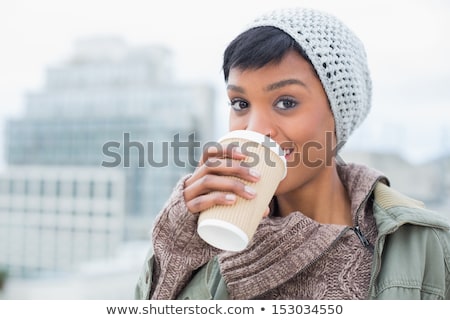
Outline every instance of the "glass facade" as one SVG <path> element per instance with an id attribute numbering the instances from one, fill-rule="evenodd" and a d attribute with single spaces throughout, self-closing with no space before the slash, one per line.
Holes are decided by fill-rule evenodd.
<path id="1" fill-rule="evenodd" d="M 119 242 L 148 239 L 153 220 L 169 196 L 179 178 L 193 170 L 195 164 L 188 159 L 198 160 L 204 143 L 213 138 L 214 98 L 213 86 L 202 84 L 183 84 L 175 81 L 172 72 L 171 54 L 166 48 L 154 47 L 133 48 L 116 39 L 99 39 L 78 42 L 73 56 L 66 63 L 47 69 L 45 86 L 37 92 L 29 93 L 25 101 L 25 113 L 23 117 L 9 120 L 6 124 L 5 140 L 6 172 L 0 178 L 0 263 L 6 265 L 11 273 L 21 276 L 71 270 L 79 262 L 111 256 Z M 182 148 L 174 148 L 173 141 L 181 141 Z M 188 139 L 195 136 L 195 141 L 187 144 Z M 111 179 L 118 175 L 124 179 Z"/>
<path id="2" fill-rule="evenodd" d="M 212 85 L 176 83 L 173 79 L 170 51 L 165 48 L 155 47 L 131 48 L 118 39 L 98 39 L 94 41 L 80 41 L 71 60 L 62 65 L 49 68 L 46 75 L 46 84 L 42 91 L 28 94 L 26 98 L 26 113 L 23 118 L 10 120 L 6 125 L 6 156 L 8 165 L 83 166 L 113 166 L 123 168 L 126 176 L 126 215 L 132 219 L 146 218 L 149 222 L 157 214 L 179 177 L 191 171 L 194 166 L 186 159 L 190 151 L 196 154 L 191 156 L 198 160 L 203 142 L 213 138 L 214 94 Z M 179 135 L 179 141 L 187 141 L 189 134 L 195 134 L 196 141 L 201 143 L 194 149 L 182 148 L 176 151 L 170 146 L 175 136 Z M 127 230 L 126 238 L 141 237 L 144 230 Z"/>
<path id="3" fill-rule="evenodd" d="M 123 240 L 125 216 L 124 211 L 124 193 L 125 179 L 122 171 L 115 169 L 101 171 L 95 168 L 80 167 L 22 166 L 10 166 L 8 172 L 0 175 L 0 265 L 7 266 L 9 273 L 14 276 L 28 277 L 38 275 L 70 272 L 76 270 L 80 263 L 93 260 L 112 258 L 118 246 Z M 109 187 L 111 196 L 105 192 Z"/>

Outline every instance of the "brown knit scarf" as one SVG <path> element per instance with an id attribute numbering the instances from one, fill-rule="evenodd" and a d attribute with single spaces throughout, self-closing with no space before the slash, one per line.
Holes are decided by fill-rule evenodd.
<path id="1" fill-rule="evenodd" d="M 372 252 L 364 246 L 351 228 L 338 225 L 320 224 L 299 212 L 294 212 L 286 217 L 269 217 L 263 220 L 248 248 L 240 252 L 219 252 L 202 241 L 195 232 L 196 217 L 188 212 L 182 200 L 182 186 L 178 185 L 178 191 L 173 194 L 174 200 L 168 204 L 156 222 L 153 234 L 154 247 L 157 258 L 153 280 L 152 299 L 174 299 L 190 279 L 194 270 L 206 262 L 214 255 L 218 254 L 220 267 L 231 299 L 367 299 L 372 259 Z M 377 180 L 382 178 L 381 174 L 364 166 L 349 164 L 338 168 L 339 174 L 350 196 L 353 220 L 360 228 L 365 237 L 373 244 L 377 236 L 376 226 L 372 214 L 370 193 Z"/>

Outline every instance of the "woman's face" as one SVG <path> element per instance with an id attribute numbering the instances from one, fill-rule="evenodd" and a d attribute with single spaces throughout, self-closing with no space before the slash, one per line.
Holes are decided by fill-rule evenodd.
<path id="1" fill-rule="evenodd" d="M 234 68 L 230 70 L 227 86 L 227 91 L 231 106 L 229 121 L 229 130 L 252 130 L 271 137 L 283 147 L 288 166 L 288 174 L 279 186 L 276 195 L 284 194 L 298 190 L 307 184 L 316 180 L 322 173 L 326 172 L 325 168 L 331 167 L 334 148 L 336 143 L 334 121 L 327 97 L 321 83 L 311 65 L 299 54 L 293 50 L 284 56 L 280 63 L 267 65 L 258 69 L 241 70 Z"/>

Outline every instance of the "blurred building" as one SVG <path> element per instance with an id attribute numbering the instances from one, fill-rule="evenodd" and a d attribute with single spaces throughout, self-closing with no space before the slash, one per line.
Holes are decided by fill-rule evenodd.
<path id="1" fill-rule="evenodd" d="M 134 293 L 137 280 L 142 268 L 145 257 L 149 248 L 148 242 L 142 241 L 138 242 L 127 242 L 118 247 L 116 256 L 100 261 L 93 261 L 82 265 L 75 274 L 59 274 L 58 276 L 33 278 L 22 278 L 16 277 L 8 279 L 3 291 L 0 289 L 0 300 L 4 299 L 9 300 L 78 300 L 82 299 L 99 300 L 130 300 L 134 299 Z"/>
<path id="2" fill-rule="evenodd" d="M 341 155 L 344 162 L 351 162 L 360 163 L 376 169 L 388 177 L 392 187 L 410 197 L 423 201 L 428 208 L 439 211 L 450 217 L 450 156 L 442 156 L 438 158 L 421 163 L 412 163 L 397 153 L 367 151 L 345 150 Z"/>
<path id="3" fill-rule="evenodd" d="M 7 172 L 0 175 L 0 265 L 7 265 L 11 276 L 28 276 L 71 272 L 84 262 L 111 257 L 116 254 L 116 248 L 122 243 L 124 216 L 124 174 L 118 170 L 101 170 L 85 167 L 40 167 L 27 166 L 23 167 L 9 167 Z"/>
<path id="4" fill-rule="evenodd" d="M 113 217 L 123 217 L 121 224 L 122 230 L 110 229 L 125 241 L 147 239 L 154 218 L 160 210 L 179 178 L 192 170 L 205 142 L 213 138 L 213 130 L 215 94 L 212 85 L 178 83 L 175 79 L 171 52 L 167 48 L 155 46 L 141 47 L 130 47 L 121 39 L 112 37 L 83 39 L 76 43 L 74 55 L 67 61 L 47 69 L 45 85 L 40 91 L 27 94 L 25 102 L 25 114 L 22 118 L 11 119 L 6 123 L 5 140 L 6 171 L 3 184 L 16 184 L 16 173 L 22 171 L 32 174 L 35 169 L 48 173 L 49 180 L 40 175 L 41 183 L 56 188 L 54 176 L 59 174 L 62 166 L 67 168 L 58 183 L 71 180 L 85 169 L 90 173 L 90 183 L 96 186 L 104 183 L 104 175 L 114 175 L 118 168 L 123 176 L 123 206 L 119 200 Z M 30 197 L 26 194 L 16 197 L 6 191 L 0 199 L 0 226 L 12 227 L 8 219 L 17 219 L 18 223 L 29 213 L 16 202 L 29 201 Z M 49 214 L 48 220 L 54 219 L 52 228 L 62 227 L 61 214 L 54 212 L 55 208 L 42 206 L 38 210 L 42 216 Z M 91 228 L 92 219 L 82 219 L 75 221 L 74 216 L 91 215 L 73 208 L 71 212 L 73 228 Z M 43 237 L 50 232 L 44 225 L 42 219 L 38 219 L 32 229 L 41 232 Z M 14 246 L 15 236 L 10 232 L 2 236 L 5 246 Z M 41 203 L 49 201 L 46 192 L 36 195 Z M 17 244 L 18 255 L 26 255 L 22 246 Z M 82 205 L 83 201 L 77 197 L 72 206 Z M 94 208 L 99 199 L 95 197 L 89 200 Z M 28 181 L 28 177 L 20 177 L 18 181 Z M 31 177 L 28 183 L 34 184 L 35 180 Z M 63 262 L 54 262 L 58 266 Z"/>

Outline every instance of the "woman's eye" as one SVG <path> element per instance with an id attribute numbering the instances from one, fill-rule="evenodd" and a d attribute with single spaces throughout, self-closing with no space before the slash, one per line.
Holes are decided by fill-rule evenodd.
<path id="1" fill-rule="evenodd" d="M 248 108 L 248 103 L 246 101 L 238 99 L 234 100 L 233 99 L 230 103 L 230 106 L 236 111 L 241 111 L 247 108 Z"/>
<path id="2" fill-rule="evenodd" d="M 297 106 L 298 105 L 297 101 L 296 101 L 292 99 L 288 99 L 284 98 L 285 99 L 280 99 L 275 105 L 278 109 L 287 110 L 287 109 L 291 109 Z"/>

